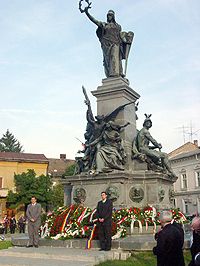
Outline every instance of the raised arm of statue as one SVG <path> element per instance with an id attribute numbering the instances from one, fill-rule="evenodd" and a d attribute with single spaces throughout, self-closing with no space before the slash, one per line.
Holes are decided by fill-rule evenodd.
<path id="1" fill-rule="evenodd" d="M 91 110 L 91 107 L 90 109 L 88 105 L 88 109 L 86 114 L 86 118 L 88 122 L 89 123 L 93 125 L 94 123 L 95 125 L 95 119 L 94 121 L 93 117 Z"/>
<path id="2" fill-rule="evenodd" d="M 127 123 L 121 126 L 119 125 L 117 125 L 117 128 L 120 133 L 121 129 L 123 129 L 127 126 L 130 125 L 130 122 L 127 122 Z"/>
<path id="3" fill-rule="evenodd" d="M 85 12 L 85 13 L 90 20 L 99 27 L 102 26 L 102 22 L 95 19 L 88 11 L 88 8 Z"/>
<path id="4" fill-rule="evenodd" d="M 87 113 L 86 114 L 86 118 L 89 123 L 93 124 L 95 122 L 91 107 L 90 101 L 87 94 L 86 89 L 85 90 L 84 86 L 82 86 L 82 90 L 85 97 L 85 103 L 88 107 Z"/>
<path id="5" fill-rule="evenodd" d="M 85 13 L 90 20 L 99 27 L 99 26 L 103 25 L 101 24 L 103 23 L 97 20 L 90 14 L 88 10 L 89 10 L 90 7 L 91 9 L 91 2 L 88 1 L 90 0 L 86 0 L 84 1 L 88 4 L 83 10 L 82 7 L 82 1 L 83 1 L 85 0 L 80 0 L 79 3 L 79 9 L 81 13 Z"/>

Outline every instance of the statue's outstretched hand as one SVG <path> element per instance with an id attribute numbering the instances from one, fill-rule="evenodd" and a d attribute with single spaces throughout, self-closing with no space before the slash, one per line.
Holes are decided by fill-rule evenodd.
<path id="1" fill-rule="evenodd" d="M 162 147 L 161 143 L 158 143 L 158 148 L 161 149 L 162 149 Z"/>
<path id="2" fill-rule="evenodd" d="M 85 1 L 88 5 L 86 7 L 82 8 L 82 1 L 84 1 L 84 0 L 80 0 L 79 3 L 79 9 L 81 13 L 87 13 L 89 8 L 91 8 L 91 4 L 93 3 L 89 2 L 89 0 L 86 0 Z"/>
<path id="3" fill-rule="evenodd" d="M 90 104 L 91 103 L 87 100 L 85 100 L 84 102 L 88 107 Z"/>

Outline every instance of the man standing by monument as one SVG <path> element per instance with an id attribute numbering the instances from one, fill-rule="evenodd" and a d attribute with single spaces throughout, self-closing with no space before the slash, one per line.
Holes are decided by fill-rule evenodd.
<path id="1" fill-rule="evenodd" d="M 159 219 L 163 228 L 158 234 L 157 242 L 157 246 L 154 247 L 153 250 L 154 255 L 157 255 L 157 266 L 185 266 L 182 248 L 183 244 L 183 239 L 179 230 L 175 226 L 171 224 L 172 218 L 172 214 L 170 210 L 165 210 L 160 213 Z"/>
<path id="2" fill-rule="evenodd" d="M 107 193 L 103 191 L 101 194 L 102 200 L 98 202 L 97 209 L 97 216 L 99 228 L 99 232 L 100 248 L 101 246 L 100 250 L 104 250 L 107 251 L 111 250 L 111 231 L 112 225 L 111 220 L 113 205 L 111 201 L 107 199 Z"/>
<path id="3" fill-rule="evenodd" d="M 35 196 L 32 196 L 31 200 L 31 204 L 29 204 L 27 208 L 26 215 L 28 218 L 28 225 L 29 241 L 29 245 L 28 243 L 27 247 L 33 247 L 33 245 L 37 248 L 38 248 L 39 238 L 39 228 L 41 224 L 41 205 L 37 203 L 37 200 Z"/>

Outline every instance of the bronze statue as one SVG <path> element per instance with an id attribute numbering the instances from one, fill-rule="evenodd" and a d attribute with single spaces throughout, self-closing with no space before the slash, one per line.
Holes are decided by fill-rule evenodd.
<path id="1" fill-rule="evenodd" d="M 112 186 L 109 186 L 106 190 L 107 196 L 108 194 L 108 199 L 113 202 L 117 201 L 119 197 L 119 189 L 117 187 L 110 185 Z"/>
<path id="2" fill-rule="evenodd" d="M 162 202 L 165 196 L 165 191 L 160 185 L 158 188 L 158 197 L 160 202 Z"/>
<path id="3" fill-rule="evenodd" d="M 142 188 L 138 187 L 132 187 L 129 192 L 129 196 L 130 198 L 133 202 L 137 202 L 138 203 L 142 201 L 144 197 L 144 192 Z"/>
<path id="4" fill-rule="evenodd" d="M 143 124 L 143 128 L 139 131 L 136 137 L 133 142 L 133 148 L 132 150 L 133 154 L 132 158 L 134 159 L 138 159 L 142 161 L 146 161 L 148 165 L 149 170 L 152 170 L 165 173 L 169 175 L 173 179 L 177 179 L 176 175 L 174 174 L 169 161 L 167 153 L 161 152 L 162 145 L 155 140 L 151 135 L 148 129 L 152 127 L 151 115 L 149 115 L 145 114 L 145 119 Z M 150 143 L 154 144 L 152 145 L 154 146 L 149 146 Z M 159 151 L 155 150 L 159 148 Z"/>
<path id="5" fill-rule="evenodd" d="M 109 121 L 105 126 L 105 127 L 102 133 L 99 138 L 98 138 L 89 144 L 89 146 L 97 145 L 96 158 L 96 170 L 94 174 L 97 175 L 100 173 L 105 172 L 110 172 L 114 170 L 114 169 L 119 170 L 125 170 L 124 166 L 126 162 L 126 156 L 120 134 L 121 129 L 130 124 L 128 123 L 123 126 L 116 125 L 113 121 Z"/>
<path id="6" fill-rule="evenodd" d="M 84 0 L 79 0 L 79 9 L 81 13 L 85 13 L 92 22 L 98 26 L 96 33 L 99 39 L 103 53 L 103 61 L 104 69 L 106 77 L 116 77 L 120 76 L 124 77 L 126 76 L 127 62 L 130 49 L 134 35 L 134 32 L 122 32 L 121 27 L 115 20 L 115 13 L 113 10 L 109 10 L 107 14 L 107 22 L 102 22 L 95 19 L 89 12 L 89 8 L 91 8 L 91 3 L 87 0 L 84 1 L 88 4 L 83 10 L 82 8 L 82 3 Z M 122 63 L 122 59 L 125 59 L 125 71 L 123 74 Z"/>
<path id="7" fill-rule="evenodd" d="M 76 188 L 74 192 L 73 197 L 74 201 L 78 204 L 80 204 L 84 202 L 86 198 L 86 191 L 82 188 Z"/>
<path id="8" fill-rule="evenodd" d="M 115 169 L 120 170 L 124 170 L 124 166 L 126 162 L 126 156 L 124 151 L 123 142 L 121 138 L 120 134 L 123 128 L 130 124 L 129 122 L 124 125 L 118 125 L 114 123 L 115 119 L 120 112 L 128 105 L 129 105 L 135 102 L 130 102 L 120 106 L 110 113 L 106 115 L 98 115 L 94 118 L 91 107 L 90 101 L 88 97 L 87 93 L 84 87 L 82 85 L 82 89 L 85 97 L 85 102 L 88 108 L 86 113 L 87 123 L 85 135 L 85 149 L 77 152 L 80 154 L 76 157 L 76 166 L 74 174 L 85 174 L 83 173 L 93 174 L 97 175 L 98 173 L 105 172 L 113 171 Z M 82 152 L 83 156 L 80 155 Z"/>
<path id="9" fill-rule="evenodd" d="M 98 153 L 97 152 L 99 148 L 98 145 L 102 144 L 104 141 L 101 140 L 106 137 L 106 133 L 112 121 L 114 125 L 114 121 L 118 114 L 128 105 L 132 104 L 134 102 L 130 102 L 120 106 L 110 113 L 106 115 L 98 115 L 94 118 L 91 107 L 90 101 L 87 94 L 86 89 L 82 86 L 83 93 L 85 97 L 85 103 L 88 108 L 86 114 L 87 122 L 86 131 L 84 135 L 85 137 L 85 150 L 77 152 L 80 153 L 84 153 L 83 157 L 79 156 L 76 158 L 76 162 L 77 168 L 76 166 L 75 174 L 80 174 L 85 172 L 92 173 L 96 170 L 95 174 L 102 171 L 99 166 L 99 161 L 97 162 Z M 119 135 L 120 139 L 120 131 L 129 124 L 128 122 L 125 126 L 116 125 L 114 126 L 116 131 L 115 133 Z M 111 166 L 110 164 L 109 171 L 115 170 L 117 166 Z M 111 147 L 114 143 L 109 143 Z M 108 147 L 108 142 L 107 145 Z"/>

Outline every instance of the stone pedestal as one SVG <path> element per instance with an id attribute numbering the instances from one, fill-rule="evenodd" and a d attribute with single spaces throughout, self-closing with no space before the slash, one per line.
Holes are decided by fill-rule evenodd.
<path id="1" fill-rule="evenodd" d="M 139 207 L 144 207 L 147 205 L 151 205 L 160 210 L 172 207 L 173 182 L 167 175 L 147 170 L 147 163 L 140 163 L 131 159 L 132 151 L 132 144 L 137 132 L 136 125 L 135 102 L 139 99 L 140 95 L 129 87 L 129 83 L 128 80 L 120 77 L 108 78 L 102 80 L 102 86 L 100 86 L 94 91 L 91 92 L 97 99 L 97 114 L 105 116 L 124 104 L 130 103 L 132 104 L 126 106 L 122 111 L 120 111 L 115 120 L 115 123 L 122 126 L 128 122 L 130 123 L 121 134 L 127 158 L 127 162 L 125 166 L 125 171 L 115 171 L 108 173 L 103 173 L 96 176 L 84 174 L 68 177 L 60 182 L 64 185 L 65 201 L 65 205 L 71 205 L 75 203 L 80 203 L 93 209 L 101 198 L 101 191 L 107 191 L 109 197 L 113 202 L 115 209 L 128 208 L 132 206 Z"/>
<path id="2" fill-rule="evenodd" d="M 125 208 L 129 208 L 133 206 L 142 208 L 148 205 L 151 205 L 160 210 L 172 207 L 172 199 L 170 195 L 170 192 L 173 187 L 173 181 L 169 179 L 167 175 L 156 173 L 152 171 L 143 171 L 114 171 L 110 173 L 99 174 L 98 176 L 94 177 L 91 175 L 79 175 L 68 177 L 64 180 L 59 181 L 64 185 L 64 188 L 67 188 L 71 187 L 71 201 L 69 205 L 76 204 L 78 195 L 85 198 L 83 204 L 93 209 L 96 207 L 97 203 L 101 198 L 101 191 L 107 191 L 109 196 L 113 201 L 113 205 L 116 209 Z M 69 195 L 66 195 L 66 189 L 65 190 L 65 199 L 67 199 Z"/>
<path id="3" fill-rule="evenodd" d="M 107 78 L 102 80 L 102 86 L 99 86 L 96 91 L 92 91 L 93 96 L 97 97 L 97 115 L 106 115 L 110 113 L 120 106 L 128 103 L 132 103 L 124 108 L 117 116 L 115 120 L 115 124 L 123 125 L 129 122 L 130 124 L 124 130 L 121 134 L 124 144 L 125 152 L 126 150 L 127 160 L 126 169 L 131 171 L 134 167 L 133 161 L 131 159 L 131 154 L 132 144 L 133 140 L 136 135 L 136 120 L 135 107 L 135 103 L 140 97 L 140 95 L 132 89 L 129 85 L 129 81 L 121 77 L 114 78 Z"/>

